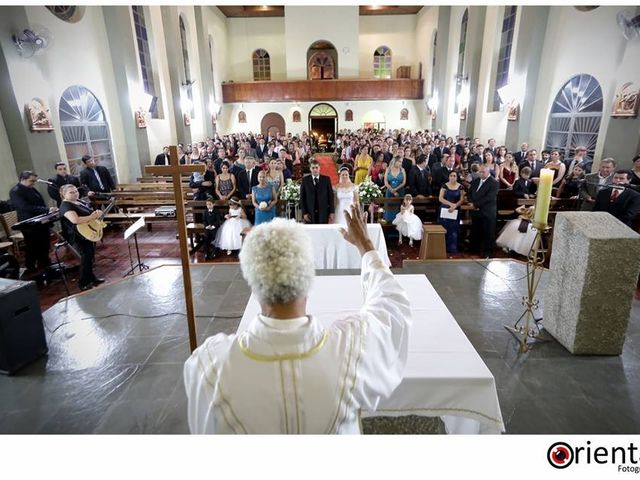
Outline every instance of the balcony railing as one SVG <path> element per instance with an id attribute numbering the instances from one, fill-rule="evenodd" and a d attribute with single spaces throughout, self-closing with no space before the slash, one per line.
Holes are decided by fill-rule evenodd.
<path id="1" fill-rule="evenodd" d="M 391 79 L 387 80 L 367 79 L 356 79 L 342 80 L 333 80 L 270 81 L 222 83 L 223 103 L 257 102 L 316 101 L 346 101 L 369 100 L 412 100 L 423 99 L 423 80 L 413 79 Z"/>

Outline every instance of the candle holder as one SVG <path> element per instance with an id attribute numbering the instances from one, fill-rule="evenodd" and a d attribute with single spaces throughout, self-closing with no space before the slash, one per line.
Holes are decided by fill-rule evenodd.
<path id="1" fill-rule="evenodd" d="M 520 345 L 519 349 L 521 353 L 528 352 L 535 343 L 548 341 L 548 339 L 541 335 L 541 331 L 538 323 L 542 318 L 536 319 L 534 313 L 539 307 L 539 301 L 535 296 L 544 268 L 543 266 L 546 260 L 546 252 L 543 246 L 542 237 L 543 233 L 546 233 L 552 228 L 545 224 L 532 223 L 532 227 L 536 230 L 536 235 L 529 252 L 527 263 L 527 295 L 522 297 L 522 304 L 525 310 L 512 327 L 505 325 L 505 329 L 511 333 L 518 341 Z M 520 323 L 524 320 L 524 324 Z"/>

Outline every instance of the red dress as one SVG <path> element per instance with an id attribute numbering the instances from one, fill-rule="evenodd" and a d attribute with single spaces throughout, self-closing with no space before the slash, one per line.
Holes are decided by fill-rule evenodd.
<path id="1" fill-rule="evenodd" d="M 513 185 L 515 181 L 516 173 L 513 171 L 509 170 L 505 169 L 503 169 L 502 174 L 503 178 L 510 184 Z"/>

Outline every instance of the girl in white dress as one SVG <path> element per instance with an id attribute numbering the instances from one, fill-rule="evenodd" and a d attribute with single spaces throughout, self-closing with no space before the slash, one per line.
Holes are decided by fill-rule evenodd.
<path id="1" fill-rule="evenodd" d="M 414 208 L 412 204 L 412 195 L 408 194 L 404 196 L 404 200 L 399 212 L 396 216 L 392 223 L 397 226 L 395 227 L 399 233 L 399 240 L 398 244 L 401 245 L 403 236 L 409 237 L 409 246 L 413 246 L 413 240 L 421 240 L 422 236 L 422 222 L 418 216 L 414 214 Z"/>
<path id="2" fill-rule="evenodd" d="M 339 182 L 335 188 L 337 201 L 336 202 L 334 222 L 337 224 L 346 225 L 346 220 L 344 214 L 344 210 L 350 212 L 351 205 L 358 204 L 358 189 L 357 185 L 353 184 L 350 178 L 350 169 L 346 166 L 339 169 Z"/>
<path id="3" fill-rule="evenodd" d="M 523 256 L 527 257 L 535 239 L 537 231 L 532 228 L 531 220 L 533 220 L 535 207 L 519 206 L 515 211 L 520 215 L 519 218 L 511 220 L 506 224 L 496 241 L 497 246 L 501 247 L 506 251 L 514 251 Z"/>
<path id="4" fill-rule="evenodd" d="M 222 250 L 227 250 L 227 255 L 230 255 L 233 250 L 240 250 L 242 243 L 242 239 L 241 234 L 243 230 L 251 227 L 251 223 L 247 219 L 246 215 L 238 199 L 234 197 L 229 200 L 229 213 L 225 215 L 225 221 L 218 231 L 215 242 L 215 246 Z"/>

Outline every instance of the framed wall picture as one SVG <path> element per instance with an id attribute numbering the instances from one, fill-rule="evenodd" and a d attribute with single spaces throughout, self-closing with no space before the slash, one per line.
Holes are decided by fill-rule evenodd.
<path id="1" fill-rule="evenodd" d="M 184 113 L 183 115 L 184 125 L 186 126 L 190 126 L 191 124 L 191 117 L 189 113 Z"/>
<path id="2" fill-rule="evenodd" d="M 143 112 L 139 110 L 135 112 L 135 119 L 137 128 L 141 129 L 146 128 L 147 128 L 147 124 L 144 112 Z"/>
<path id="3" fill-rule="evenodd" d="M 34 132 L 46 132 L 53 131 L 53 127 L 49 108 L 44 101 L 38 98 L 33 98 L 30 103 L 25 106 L 25 108 L 30 130 Z"/>
<path id="4" fill-rule="evenodd" d="M 626 82 L 620 86 L 616 92 L 613 105 L 613 110 L 611 116 L 616 117 L 635 117 L 638 115 L 639 105 L 639 97 L 640 89 L 631 82 Z"/>

